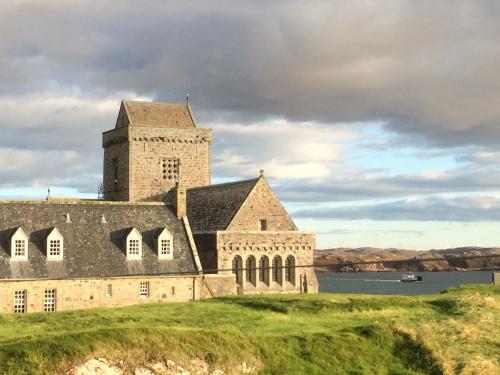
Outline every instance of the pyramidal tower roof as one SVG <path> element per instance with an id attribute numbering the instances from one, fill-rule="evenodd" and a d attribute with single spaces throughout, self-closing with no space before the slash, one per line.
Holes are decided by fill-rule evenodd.
<path id="1" fill-rule="evenodd" d="M 166 103 L 138 101 L 122 101 L 115 128 L 130 126 L 149 126 L 158 127 L 181 128 L 196 128 L 196 122 L 189 105 L 178 103 Z"/>

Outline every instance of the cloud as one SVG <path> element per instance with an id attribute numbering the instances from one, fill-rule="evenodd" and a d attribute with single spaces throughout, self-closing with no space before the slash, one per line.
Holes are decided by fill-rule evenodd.
<path id="1" fill-rule="evenodd" d="M 98 184 L 101 180 L 100 176 L 95 173 L 100 170 L 100 155 L 97 153 L 83 156 L 82 154 L 72 151 L 31 150 L 0 147 L 0 158 L 3 162 L 0 165 L 0 188 L 19 187 L 41 187 L 60 186 L 72 187 L 82 192 L 87 192 L 96 193 Z"/>
<path id="2" fill-rule="evenodd" d="M 295 212 L 295 217 L 304 217 L 320 219 L 375 220 L 405 220 L 428 221 L 470 222 L 487 221 L 500 221 L 500 196 L 476 196 L 454 197 L 442 197 L 436 196 L 414 199 L 403 199 L 384 203 L 359 206 L 349 206 L 325 209 L 306 209 Z"/>
<path id="3" fill-rule="evenodd" d="M 361 136 L 357 131 L 346 126 L 331 127 L 323 124 L 309 123 L 295 123 L 278 119 L 244 125 L 235 123 L 231 124 L 220 123 L 208 124 L 214 130 L 214 152 L 213 165 L 215 173 L 219 176 L 255 177 L 260 169 L 264 169 L 266 176 L 279 179 L 299 179 L 324 178 L 330 176 L 332 163 L 341 159 L 344 149 L 340 143 L 357 139 Z"/>
<path id="4" fill-rule="evenodd" d="M 270 117 L 278 117 L 297 122 L 312 121 L 332 124 L 356 121 L 381 121 L 410 142 L 422 139 L 444 147 L 468 144 L 495 145 L 500 134 L 498 97 L 500 78 L 496 73 L 500 54 L 500 36 L 497 29 L 500 4 L 495 2 L 458 0 L 437 2 L 425 1 L 277 1 L 273 2 L 249 1 L 234 2 L 229 0 L 209 2 L 144 1 L 139 9 L 135 2 L 85 1 L 77 4 L 65 2 L 3 1 L 0 19 L 0 95 L 22 95 L 50 90 L 62 92 L 73 88 L 95 95 L 111 96 L 118 92 L 130 92 L 159 99 L 180 101 L 189 91 L 200 119 L 211 121 L 222 118 L 254 123 Z"/>

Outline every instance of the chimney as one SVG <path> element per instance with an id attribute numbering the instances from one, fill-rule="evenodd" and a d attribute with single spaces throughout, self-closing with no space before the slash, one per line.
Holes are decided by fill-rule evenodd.
<path id="1" fill-rule="evenodd" d="M 172 202 L 176 214 L 179 219 L 185 216 L 186 216 L 186 189 L 184 186 L 180 186 L 178 182 L 173 190 L 172 198 Z"/>

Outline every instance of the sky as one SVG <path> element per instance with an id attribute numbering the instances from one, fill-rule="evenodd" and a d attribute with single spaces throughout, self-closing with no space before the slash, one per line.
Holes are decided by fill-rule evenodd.
<path id="1" fill-rule="evenodd" d="M 213 183 L 256 177 L 263 168 L 266 177 L 301 229 L 317 231 L 317 248 L 374 246 L 425 249 L 465 246 L 500 246 L 500 2 L 475 0 L 409 1 L 402 0 L 294 1 L 233 0 L 191 1 L 121 1 L 1 0 L 0 11 L 0 199 L 44 199 L 49 186 L 53 195 L 94 198 L 102 175 L 101 133 L 114 127 L 121 99 L 184 102 L 187 92 L 199 126 L 213 128 Z"/>

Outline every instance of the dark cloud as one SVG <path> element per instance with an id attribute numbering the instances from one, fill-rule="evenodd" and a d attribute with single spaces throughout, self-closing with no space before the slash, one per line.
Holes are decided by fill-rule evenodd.
<path id="1" fill-rule="evenodd" d="M 275 115 L 298 121 L 316 120 L 324 122 L 382 120 L 391 129 L 412 138 L 423 137 L 429 141 L 445 146 L 461 144 L 498 144 L 500 114 L 499 99 L 500 79 L 496 62 L 500 60 L 499 3 L 487 1 L 331 1 L 272 1 L 227 1 L 208 2 L 143 1 L 140 7 L 133 1 L 105 2 L 3 2 L 0 18 L 0 92 L 4 95 L 46 90 L 74 88 L 96 95 L 131 92 L 166 100 L 182 100 L 185 92 L 191 93 L 201 119 L 232 118 L 248 121 Z"/>
<path id="2" fill-rule="evenodd" d="M 375 220 L 401 220 L 434 221 L 472 222 L 483 221 L 500 221 L 500 201 L 499 197 L 485 196 L 468 197 L 462 197 L 447 198 L 441 197 L 429 197 L 418 199 L 411 199 L 399 200 L 386 203 L 325 209 L 310 209 L 295 211 L 294 216 L 320 219 Z"/>

